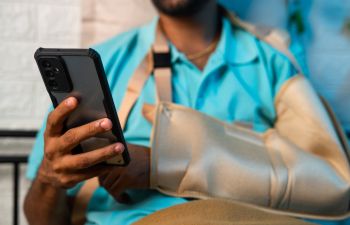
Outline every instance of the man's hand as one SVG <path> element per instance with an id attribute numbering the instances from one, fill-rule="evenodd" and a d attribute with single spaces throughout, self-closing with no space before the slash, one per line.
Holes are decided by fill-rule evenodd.
<path id="1" fill-rule="evenodd" d="M 72 155 L 72 149 L 78 145 L 82 141 L 86 139 L 108 131 L 112 128 L 112 122 L 107 118 L 96 121 L 87 124 L 76 128 L 71 129 L 62 134 L 62 130 L 64 126 L 64 122 L 68 115 L 77 107 L 78 103 L 77 99 L 70 97 L 64 101 L 53 111 L 49 115 L 44 136 L 45 147 L 43 161 L 39 170 L 38 178 L 41 182 L 48 183 L 55 187 L 64 188 L 69 188 L 84 180 L 100 175 L 108 170 L 110 166 L 97 165 L 123 152 L 124 146 L 120 143 L 113 144 L 90 152 Z"/>
<path id="2" fill-rule="evenodd" d="M 99 176 L 99 180 L 101 185 L 119 202 L 123 202 L 123 203 L 128 201 L 128 196 L 123 192 L 127 189 L 145 189 L 149 188 L 150 184 L 150 149 L 145 147 L 134 145 L 128 144 L 128 149 L 131 159 L 130 164 L 126 167 L 120 167 L 114 166 L 111 170 L 104 174 Z"/>

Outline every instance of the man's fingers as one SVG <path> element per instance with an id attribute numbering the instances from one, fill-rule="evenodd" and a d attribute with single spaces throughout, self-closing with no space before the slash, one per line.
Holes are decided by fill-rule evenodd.
<path id="1" fill-rule="evenodd" d="M 104 165 L 96 165 L 89 168 L 83 169 L 78 171 L 74 176 L 76 176 L 76 179 L 79 179 L 79 182 L 92 178 L 98 176 L 103 173 L 108 172 L 106 171 L 110 170 L 110 166 Z"/>
<path id="2" fill-rule="evenodd" d="M 47 121 L 46 130 L 50 136 L 53 135 L 57 135 L 61 133 L 63 127 L 63 123 L 69 114 L 77 108 L 78 103 L 77 99 L 73 97 L 69 97 L 58 105 L 49 115 Z"/>
<path id="3" fill-rule="evenodd" d="M 103 165 L 97 165 L 92 167 L 77 171 L 75 173 L 65 176 L 61 178 L 61 183 L 63 186 L 68 188 L 73 186 L 80 182 L 85 181 L 92 178 L 100 175 L 106 172 L 110 169 L 109 166 Z"/>
<path id="4" fill-rule="evenodd" d="M 112 126 L 112 122 L 107 118 L 99 120 L 98 120 L 69 130 L 59 138 L 63 141 L 61 141 L 62 144 L 61 149 L 65 149 L 67 152 L 65 153 L 71 152 L 69 151 L 81 143 L 82 141 L 95 136 L 98 134 L 111 130 Z"/>
<path id="5" fill-rule="evenodd" d="M 84 153 L 79 154 L 75 155 L 66 155 L 62 162 L 61 169 L 70 170 L 79 170 L 88 168 L 98 164 L 114 157 L 119 154 L 120 154 L 124 151 L 124 147 L 122 143 L 118 143 L 116 144 L 110 145 L 103 148 Z"/>

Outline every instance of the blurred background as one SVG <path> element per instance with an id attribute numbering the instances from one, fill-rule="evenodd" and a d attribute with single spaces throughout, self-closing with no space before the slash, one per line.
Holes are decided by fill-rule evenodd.
<path id="1" fill-rule="evenodd" d="M 31 136 L 39 128 L 46 113 L 50 102 L 33 59 L 33 54 L 38 47 L 88 47 L 112 36 L 136 26 L 146 23 L 152 19 L 156 14 L 149 0 L 0 0 L 0 156 L 24 156 L 28 154 L 33 142 L 33 138 L 12 138 L 7 136 Z M 278 27 L 289 31 L 292 37 L 291 48 L 304 68 L 306 74 L 318 91 L 322 95 L 330 102 L 346 131 L 350 133 L 350 0 L 223 0 L 219 1 L 244 19 L 261 25 Z M 0 164 L 0 225 L 13 224 L 13 164 Z M 29 184 L 24 177 L 25 163 L 19 166 L 19 183 L 20 189 L 19 196 L 21 202 Z M 21 212 L 20 214 L 20 224 L 26 224 Z"/>

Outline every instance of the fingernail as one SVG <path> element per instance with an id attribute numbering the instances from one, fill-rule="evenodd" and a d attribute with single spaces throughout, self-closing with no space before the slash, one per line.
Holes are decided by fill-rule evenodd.
<path id="1" fill-rule="evenodd" d="M 116 153 L 122 153 L 124 150 L 124 146 L 121 144 L 119 143 L 115 145 L 114 149 Z"/>
<path id="2" fill-rule="evenodd" d="M 112 128 L 112 124 L 110 120 L 108 119 L 104 119 L 104 120 L 100 122 L 100 126 L 104 129 L 106 130 L 110 130 Z"/>
<path id="3" fill-rule="evenodd" d="M 65 101 L 65 102 L 67 106 L 72 106 L 74 103 L 74 98 L 70 97 Z"/>

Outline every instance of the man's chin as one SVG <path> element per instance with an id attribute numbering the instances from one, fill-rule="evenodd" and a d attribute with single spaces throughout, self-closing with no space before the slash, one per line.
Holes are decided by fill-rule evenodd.
<path id="1" fill-rule="evenodd" d="M 170 16 L 177 17 L 181 17 L 190 16 L 195 14 L 203 8 L 209 2 L 213 0 L 152 0 L 153 3 L 157 10 L 162 13 Z"/>

